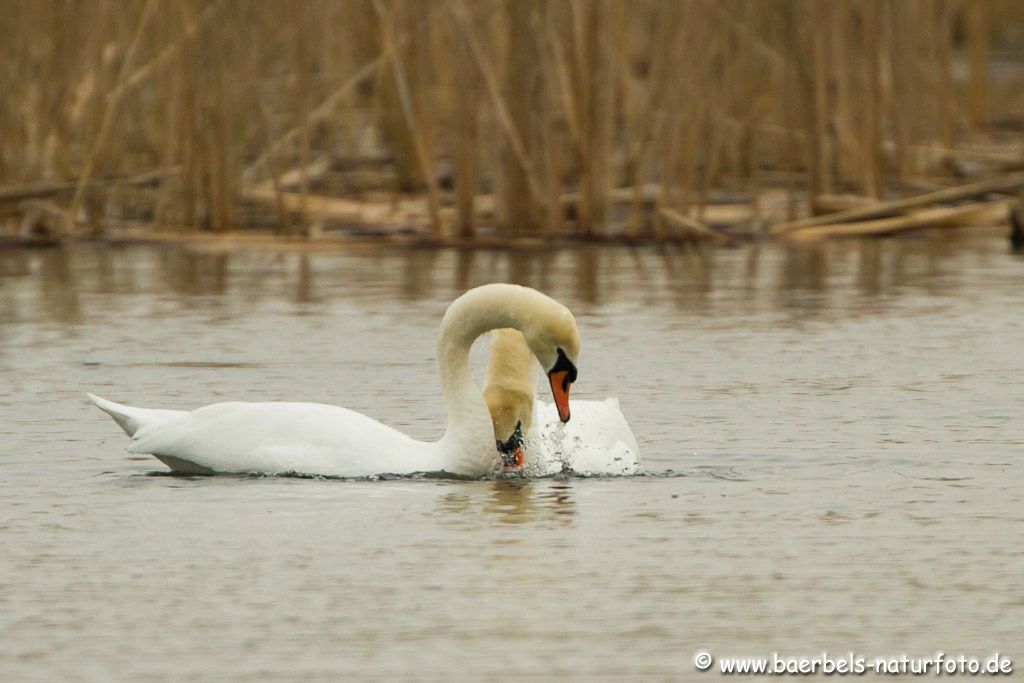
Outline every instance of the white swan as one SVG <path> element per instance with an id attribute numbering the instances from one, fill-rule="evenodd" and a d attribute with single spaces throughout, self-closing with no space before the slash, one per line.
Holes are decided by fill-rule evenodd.
<path id="1" fill-rule="evenodd" d="M 533 355 L 524 336 L 515 329 L 494 330 L 483 391 L 491 416 L 498 450 L 507 468 L 521 467 L 530 474 L 549 474 L 559 472 L 565 464 L 577 473 L 598 474 L 635 474 L 641 470 L 639 450 L 635 437 L 620 409 L 618 400 L 610 397 L 600 401 L 574 400 L 572 422 L 562 425 L 554 405 L 534 399 Z"/>
<path id="2" fill-rule="evenodd" d="M 569 421 L 569 389 L 576 376 L 579 341 L 575 320 L 567 308 L 534 289 L 507 284 L 489 284 L 466 292 L 450 305 L 438 330 L 437 365 L 448 413 L 448 428 L 438 442 L 421 442 L 354 411 L 329 405 L 309 403 L 217 403 L 189 412 L 134 408 L 89 395 L 95 405 L 109 414 L 132 439 L 127 452 L 152 454 L 176 472 L 198 474 L 227 473 L 295 473 L 350 477 L 421 472 L 444 472 L 465 476 L 482 476 L 491 471 L 495 461 L 494 437 L 486 403 L 469 375 L 469 350 L 475 339 L 493 328 L 514 327 L 522 332 L 532 352 L 546 368 L 561 421 Z"/>

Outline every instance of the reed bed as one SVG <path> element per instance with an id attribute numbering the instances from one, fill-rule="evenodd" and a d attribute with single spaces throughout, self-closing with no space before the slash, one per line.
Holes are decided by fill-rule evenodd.
<path id="1" fill-rule="evenodd" d="M 515 0 L 307 0 L 294 4 L 250 0 L 15 0 L 0 17 L 0 211 L 7 234 L 45 233 L 56 238 L 101 234 L 118 226 L 215 232 L 257 228 L 293 236 L 362 235 L 457 242 L 526 236 L 542 239 L 684 239 L 726 241 L 749 234 L 793 235 L 857 234 L 846 222 L 821 216 L 864 209 L 886 231 L 929 223 L 901 203 L 907 196 L 936 195 L 935 203 L 998 200 L 1005 210 L 945 212 L 940 224 L 1020 217 L 1024 135 L 1024 3 L 1013 0 Z"/>

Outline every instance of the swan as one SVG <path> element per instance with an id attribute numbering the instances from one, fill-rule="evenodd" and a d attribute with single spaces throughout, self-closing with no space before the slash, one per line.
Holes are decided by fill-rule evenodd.
<path id="1" fill-rule="evenodd" d="M 599 401 L 573 400 L 573 422 L 562 425 L 554 405 L 534 399 L 533 355 L 527 341 L 518 330 L 507 328 L 493 331 L 483 393 L 491 416 L 496 445 L 506 468 L 537 474 L 557 473 L 566 465 L 576 473 L 595 474 L 635 474 L 641 469 L 638 445 L 616 398 L 610 397 Z"/>
<path id="2" fill-rule="evenodd" d="M 511 327 L 520 330 L 530 350 L 546 369 L 559 420 L 570 421 L 569 396 L 571 384 L 576 380 L 579 339 L 575 319 L 566 307 L 534 289 L 510 284 L 489 284 L 469 290 L 449 305 L 437 336 L 437 366 L 448 415 L 447 429 L 439 441 L 421 442 L 362 414 L 328 404 L 279 402 L 257 403 L 229 402 L 210 405 L 189 412 L 131 407 L 88 394 L 90 401 L 109 415 L 132 439 L 127 452 L 153 455 L 176 472 L 188 474 L 245 473 L 281 474 L 286 473 L 349 477 L 426 472 L 441 472 L 475 478 L 491 473 L 495 460 L 493 428 L 482 393 L 470 377 L 469 350 L 476 338 L 491 329 Z"/>
<path id="3" fill-rule="evenodd" d="M 531 427 L 534 398 L 534 384 L 531 370 L 534 360 L 532 353 L 517 330 L 506 328 L 493 331 L 484 382 L 483 395 L 491 418 L 498 450 L 506 467 L 521 467 L 524 463 L 523 449 L 525 438 Z"/>

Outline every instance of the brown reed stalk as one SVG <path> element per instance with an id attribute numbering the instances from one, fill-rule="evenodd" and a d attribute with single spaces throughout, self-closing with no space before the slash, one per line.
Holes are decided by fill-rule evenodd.
<path id="1" fill-rule="evenodd" d="M 537 74 L 535 68 L 539 57 L 535 42 L 532 37 L 531 18 L 538 8 L 534 0 L 507 0 L 504 4 L 506 37 L 503 42 L 506 48 L 503 90 L 504 101 L 508 103 L 508 110 L 511 126 L 520 134 L 524 154 L 533 161 L 533 149 L 531 132 L 533 113 L 538 104 L 535 100 L 534 89 Z M 525 165 L 518 163 L 515 150 L 509 145 L 509 151 L 505 153 L 500 174 L 504 185 L 499 195 L 501 200 L 498 212 L 499 228 L 506 232 L 535 227 L 535 214 Z"/>
<path id="2" fill-rule="evenodd" d="M 510 113 L 506 100 L 501 91 L 500 82 L 493 64 L 484 50 L 464 4 L 459 0 L 449 0 L 446 6 L 448 10 L 454 17 L 469 47 L 486 85 L 494 109 L 503 132 L 516 158 L 526 174 L 529 189 L 534 200 L 540 202 L 543 198 L 542 188 L 524 145 L 522 135 L 517 129 Z"/>
<path id="3" fill-rule="evenodd" d="M 970 73 L 968 98 L 970 120 L 976 126 L 984 125 L 988 119 L 989 73 L 989 64 L 991 21 L 991 9 L 989 1 L 974 1 L 964 5 L 967 16 L 967 40 L 969 52 Z"/>
<path id="4" fill-rule="evenodd" d="M 414 110 L 412 98 L 406 76 L 406 72 L 395 36 L 394 15 L 386 11 L 380 0 L 374 0 L 374 7 L 381 21 L 383 50 L 388 55 L 404 118 L 413 142 L 420 169 L 426 181 L 428 206 L 432 229 L 438 236 L 443 233 L 443 220 L 441 216 L 439 188 L 432 154 L 427 144 L 424 132 Z"/>
<path id="5" fill-rule="evenodd" d="M 953 144 L 957 106 L 953 72 L 953 51 L 951 31 L 951 4 L 943 2 L 937 3 L 934 8 L 938 48 L 938 61 L 940 100 L 940 131 L 939 140 L 944 147 L 951 148 Z"/>
<path id="6" fill-rule="evenodd" d="M 142 41 L 144 31 L 157 6 L 157 0 L 147 0 L 137 21 L 134 33 L 123 60 L 117 86 L 109 95 L 104 107 L 103 118 L 84 165 L 79 175 L 77 186 L 68 210 L 65 231 L 72 232 L 78 211 L 82 203 L 85 190 L 92 175 L 98 156 L 104 148 L 110 135 L 117 111 L 126 90 L 123 86 L 128 76 Z M 101 224 L 94 224 L 93 228 L 94 232 L 101 230 Z"/>
<path id="7" fill-rule="evenodd" d="M 864 103 L 864 124 L 862 141 L 866 175 L 864 181 L 865 193 L 878 198 L 883 196 L 883 170 L 881 154 L 881 102 L 880 73 L 881 65 L 879 37 L 880 29 L 880 15 L 878 3 L 873 0 L 865 0 L 861 5 L 861 22 L 864 57 L 863 63 Z"/>
<path id="8" fill-rule="evenodd" d="M 577 73 L 582 85 L 580 92 L 581 120 L 585 122 L 581 130 L 581 166 L 580 193 L 581 197 L 578 226 L 583 237 L 591 237 L 604 230 L 606 226 L 611 175 L 609 164 L 612 154 L 612 126 L 617 79 L 612 78 L 612 32 L 609 28 L 610 0 L 585 0 L 573 5 L 573 28 Z"/>
<path id="9" fill-rule="evenodd" d="M 292 68 L 295 75 L 295 85 L 293 97 L 295 104 L 295 126 L 298 130 L 299 216 L 301 231 L 304 236 L 309 236 L 311 227 L 308 212 L 309 183 L 308 170 L 310 162 L 310 81 L 308 47 L 308 22 L 304 19 L 309 4 L 301 3 L 296 6 L 291 25 L 292 41 Z"/>
<path id="10" fill-rule="evenodd" d="M 449 92 L 455 167 L 454 176 L 454 186 L 456 193 L 456 233 L 463 238 L 472 237 L 476 232 L 475 200 L 478 193 L 480 168 L 480 155 L 478 147 L 480 142 L 479 79 L 470 49 L 465 41 L 457 40 L 453 30 L 449 37 L 454 43 L 450 74 L 451 80 Z"/>

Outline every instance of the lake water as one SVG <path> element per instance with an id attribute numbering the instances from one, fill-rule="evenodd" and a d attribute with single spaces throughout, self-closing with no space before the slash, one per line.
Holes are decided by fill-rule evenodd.
<path id="1" fill-rule="evenodd" d="M 1024 260 L 996 239 L 940 241 L 927 238 L 714 250 L 600 247 L 549 251 L 388 250 L 361 253 L 195 252 L 175 247 L 78 245 L 61 250 L 0 252 L 0 679 L 19 680 L 339 680 L 344 678 L 693 680 L 718 676 L 694 671 L 693 654 L 806 656 L 853 651 L 868 656 L 1006 653 L 1024 668 Z M 173 478 L 157 460 L 125 455 L 126 438 L 112 421 L 85 401 L 85 391 L 150 407 L 190 408 L 225 399 L 322 401 L 352 407 L 425 439 L 441 435 L 445 415 L 433 363 L 434 334 L 447 303 L 471 286 L 501 279 L 536 286 L 569 306 L 577 316 L 583 344 L 574 399 L 617 395 L 641 445 L 647 476 L 613 479 L 343 481 L 245 477 Z M 481 368 L 487 345 L 479 343 L 472 356 Z"/>

